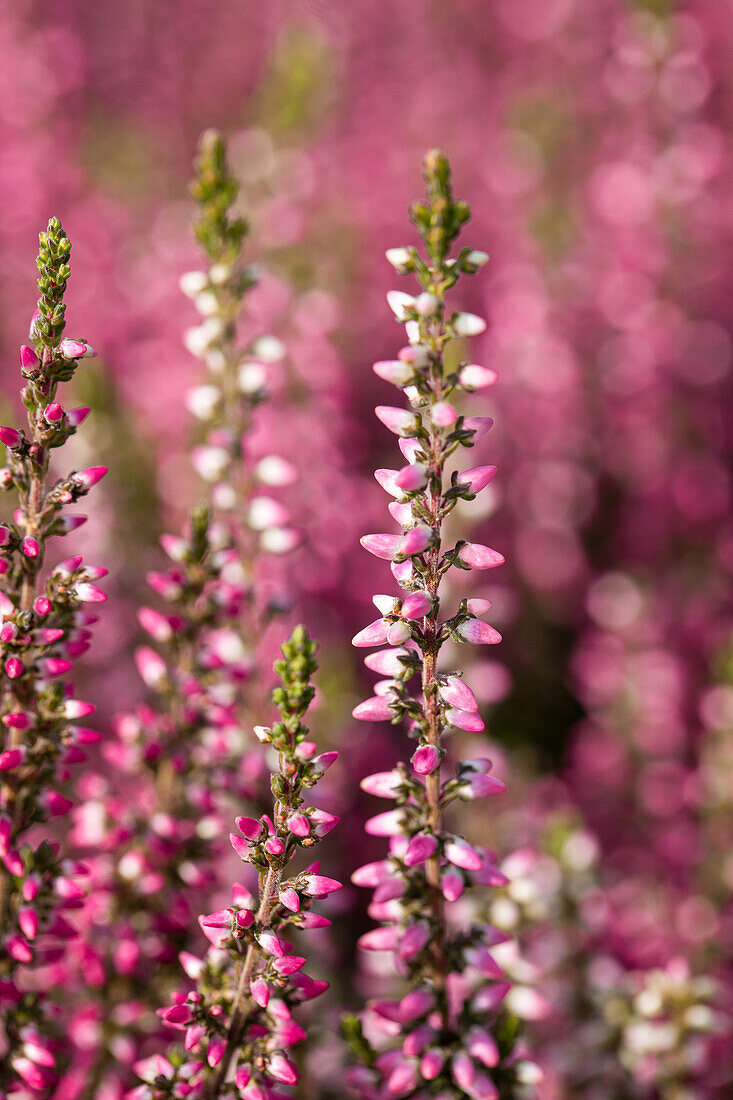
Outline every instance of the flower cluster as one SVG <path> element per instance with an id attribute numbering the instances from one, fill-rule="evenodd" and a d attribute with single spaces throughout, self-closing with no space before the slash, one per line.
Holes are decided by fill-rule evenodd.
<path id="1" fill-rule="evenodd" d="M 98 733 L 80 724 L 96 707 L 75 697 L 69 677 L 73 661 L 87 650 L 94 617 L 83 608 L 107 599 L 96 583 L 107 570 L 85 565 L 81 556 L 68 557 L 44 572 L 44 560 L 55 536 L 62 537 L 84 524 L 86 517 L 66 512 L 106 474 L 105 467 L 92 467 L 50 479 L 51 453 L 65 444 L 89 414 L 89 408 L 65 409 L 58 399 L 59 384 L 71 380 L 81 359 L 96 354 L 85 341 L 65 337 L 65 291 L 70 272 L 70 244 L 58 219 L 52 218 L 39 238 L 38 264 L 40 299 L 30 327 L 29 344 L 21 347 L 22 400 L 28 415 L 27 428 L 0 427 L 0 438 L 7 451 L 7 464 L 0 472 L 1 486 L 18 500 L 11 519 L 0 525 L 0 672 L 2 697 L 0 721 L 0 1092 L 25 1087 L 40 1091 L 54 1084 L 56 1059 L 49 1032 L 48 1005 L 30 971 L 61 959 L 75 931 L 63 914 L 81 906 L 84 892 L 79 880 L 87 868 L 63 853 L 48 819 L 67 814 L 73 803 L 62 790 L 70 777 L 70 766 L 86 760 L 86 747 L 99 741 Z"/>
<path id="2" fill-rule="evenodd" d="M 197 333 L 208 332 L 206 347 L 188 334 L 187 344 L 201 350 L 216 381 L 189 390 L 188 407 L 207 428 L 207 441 L 193 449 L 194 466 L 206 485 L 206 502 L 192 509 L 183 533 L 162 535 L 161 544 L 172 564 L 147 574 L 148 584 L 165 607 L 141 606 L 137 619 L 152 643 L 138 646 L 135 656 L 141 678 L 156 700 L 116 719 L 117 739 L 106 747 L 106 761 L 129 778 L 121 791 L 100 776 L 90 785 L 89 798 L 76 816 L 76 843 L 97 850 L 93 879 L 98 890 L 88 948 L 96 973 L 95 1011 L 101 1036 L 96 1064 L 84 1075 L 92 1091 L 109 1075 L 110 1085 L 138 1054 L 137 1044 L 156 1023 L 153 1013 L 176 969 L 176 953 L 188 945 L 195 925 L 188 890 L 211 891 L 217 882 L 222 813 L 245 800 L 257 802 L 264 765 L 261 749 L 249 747 L 242 732 L 261 689 L 256 677 L 258 644 L 272 615 L 281 609 L 282 598 L 262 596 L 256 575 L 259 555 L 289 551 L 298 539 L 280 503 L 260 493 L 263 486 L 287 486 L 295 476 L 292 464 L 273 454 L 249 463 L 246 448 L 256 406 L 264 399 L 264 363 L 253 359 L 283 354 L 275 337 L 262 337 L 244 352 L 237 347 L 237 323 L 247 291 L 255 285 L 256 273 L 242 262 L 247 223 L 231 213 L 239 187 L 228 169 L 224 139 L 209 131 L 202 138 L 193 190 L 199 210 L 194 230 L 212 264 L 208 273 L 190 272 L 181 280 L 207 318 Z"/>
<path id="3" fill-rule="evenodd" d="M 135 1065 L 144 1084 L 128 1094 L 131 1100 L 149 1100 L 172 1096 L 208 1097 L 241 1097 L 250 1100 L 274 1100 L 281 1085 L 297 1085 L 297 1069 L 285 1051 L 306 1037 L 304 1029 L 292 1017 L 292 1008 L 323 993 L 329 983 L 312 979 L 301 971 L 306 961 L 288 940 L 292 931 L 329 926 L 328 919 L 311 911 L 312 902 L 340 889 L 340 882 L 320 874 L 318 861 L 294 872 L 289 867 L 302 848 L 308 852 L 336 825 L 338 818 L 304 803 L 304 793 L 314 786 L 339 755 L 335 752 L 319 753 L 302 720 L 315 693 L 310 680 L 317 667 L 314 657 L 316 646 L 303 627 L 296 627 L 274 666 L 281 683 L 272 693 L 280 718 L 272 727 L 258 727 L 255 734 L 277 752 L 278 770 L 270 777 L 274 804 L 271 815 L 236 818 L 237 833 L 229 836 L 234 850 L 258 874 L 259 888 L 253 893 L 244 885 L 234 885 L 232 906 L 200 917 L 200 925 L 212 944 L 204 960 L 184 952 L 180 960 L 197 987 L 189 993 L 174 994 L 173 1005 L 159 1013 L 168 1025 L 185 1032 L 184 1052 L 204 1060 L 191 1062 L 181 1053 L 165 1059 L 158 1054 Z"/>
<path id="4" fill-rule="evenodd" d="M 443 617 L 440 586 L 448 570 L 490 569 L 504 560 L 494 549 L 462 540 L 445 549 L 443 527 L 458 500 L 472 500 L 490 481 L 496 469 L 487 465 L 448 474 L 449 458 L 462 447 L 473 447 L 491 427 L 490 418 L 466 416 L 455 406 L 464 394 L 493 383 L 496 376 L 490 369 L 462 361 L 449 369 L 444 354 L 448 342 L 483 331 L 486 323 L 474 314 L 446 311 L 445 295 L 463 273 L 475 273 L 487 259 L 485 254 L 465 248 L 453 259 L 449 249 L 470 213 L 465 202 L 453 200 L 447 157 L 434 149 L 423 162 L 428 201 L 411 206 L 411 217 L 426 247 L 424 260 L 414 248 L 389 249 L 387 257 L 400 273 L 414 272 L 423 291 L 416 297 L 392 291 L 387 298 L 398 320 L 406 323 L 409 343 L 395 360 L 375 363 L 375 373 L 405 391 L 410 408 L 377 406 L 377 417 L 396 434 L 407 464 L 398 470 L 377 470 L 376 479 L 396 500 L 388 507 L 401 532 L 366 535 L 361 542 L 369 552 L 387 560 L 404 596 L 375 596 L 381 617 L 354 637 L 355 646 L 390 646 L 365 660 L 368 667 L 382 676 L 372 698 L 354 708 L 356 719 L 408 721 L 410 736 L 418 742 L 410 763 L 368 777 L 361 784 L 368 793 L 396 800 L 398 806 L 367 821 L 367 833 L 390 838 L 389 858 L 361 867 L 353 882 L 376 890 L 369 912 L 382 925 L 360 937 L 362 950 L 392 952 L 395 968 L 406 979 L 407 993 L 400 999 L 373 1002 L 368 1022 L 387 1037 L 399 1035 L 401 1044 L 375 1055 L 354 1019 L 346 1023 L 355 1047 L 367 1066 L 352 1077 L 357 1090 L 366 1097 L 426 1096 L 456 1089 L 477 1100 L 507 1095 L 514 1082 L 533 1081 L 538 1068 L 517 1058 L 513 1022 L 499 1013 L 509 986 L 490 949 L 506 937 L 484 923 L 463 927 L 451 909 L 472 884 L 495 885 L 505 881 L 489 851 L 452 832 L 443 816 L 450 803 L 500 794 L 504 789 L 485 758 L 462 761 L 451 769 L 443 739 L 451 727 L 476 733 L 484 729 L 476 698 L 459 673 L 445 670 L 439 656 L 448 640 L 492 645 L 501 638 L 482 618 L 491 605 L 483 598 L 462 598 L 454 615 Z M 418 690 L 409 687 L 413 676 L 421 677 Z"/>

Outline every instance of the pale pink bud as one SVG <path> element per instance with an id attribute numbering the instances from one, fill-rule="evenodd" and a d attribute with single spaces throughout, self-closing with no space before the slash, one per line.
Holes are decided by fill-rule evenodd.
<path id="1" fill-rule="evenodd" d="M 406 409 L 388 406 L 376 406 L 375 412 L 379 420 L 391 431 L 395 434 L 401 436 L 413 435 L 420 427 L 420 419 L 418 415 Z"/>
<path id="2" fill-rule="evenodd" d="M 403 781 L 400 772 L 396 769 L 391 771 L 376 773 L 368 776 L 361 780 L 360 786 L 364 791 L 377 797 L 391 798 L 395 796 Z"/>
<path id="3" fill-rule="evenodd" d="M 476 1073 L 475 1067 L 470 1057 L 464 1053 L 462 1052 L 453 1055 L 451 1065 L 453 1078 L 458 1086 L 462 1089 L 466 1091 L 471 1089 L 475 1079 Z"/>
<path id="4" fill-rule="evenodd" d="M 303 878 L 305 885 L 305 891 L 309 896 L 317 898 L 322 898 L 342 888 L 342 883 L 337 880 L 317 874 L 306 874 Z"/>
<path id="5" fill-rule="evenodd" d="M 391 1071 L 387 1080 L 387 1090 L 390 1095 L 396 1097 L 404 1097 L 414 1092 L 418 1082 L 417 1064 L 405 1060 L 398 1063 Z"/>
<path id="6" fill-rule="evenodd" d="M 463 422 L 463 429 L 473 431 L 472 443 L 475 443 L 486 435 L 493 425 L 494 421 L 489 417 L 464 417 Z"/>
<path id="7" fill-rule="evenodd" d="M 434 404 L 431 409 L 431 416 L 434 424 L 440 427 L 450 427 L 455 424 L 458 418 L 455 410 L 451 404 L 445 401 L 441 401 Z"/>
<path id="8" fill-rule="evenodd" d="M 277 1080 L 289 1085 L 295 1085 L 298 1081 L 298 1075 L 294 1065 L 281 1053 L 277 1052 L 270 1056 L 268 1064 L 268 1071 L 270 1075 Z"/>
<path id="9" fill-rule="evenodd" d="M 313 832 L 317 837 L 321 838 L 331 831 L 340 820 L 339 816 L 331 814 L 326 811 L 316 808 L 311 811 L 310 815 L 311 827 Z"/>
<path id="10" fill-rule="evenodd" d="M 404 823 L 404 815 L 402 809 L 397 809 L 381 813 L 367 820 L 364 827 L 368 835 L 389 837 L 401 833 Z"/>
<path id="11" fill-rule="evenodd" d="M 147 687 L 154 688 L 163 681 L 167 673 L 165 662 L 156 652 L 148 647 L 139 647 L 135 653 L 135 660 L 140 676 Z"/>
<path id="12" fill-rule="evenodd" d="M 412 628 L 407 622 L 397 622 L 389 625 L 387 632 L 387 642 L 393 646 L 400 646 L 405 642 L 412 637 Z"/>
<path id="13" fill-rule="evenodd" d="M 373 951 L 393 951 L 397 948 L 400 936 L 399 928 L 392 926 L 373 929 L 361 936 L 358 941 L 358 945 L 362 950 Z"/>
<path id="14" fill-rule="evenodd" d="M 472 1028 L 466 1038 L 466 1048 L 471 1056 L 488 1068 L 492 1068 L 499 1064 L 500 1056 L 497 1044 L 490 1032 L 477 1028 Z"/>
<path id="15" fill-rule="evenodd" d="M 381 468 L 374 471 L 374 476 L 377 481 L 384 490 L 393 496 L 399 497 L 402 491 L 396 483 L 396 480 L 400 472 L 395 470 Z"/>
<path id="16" fill-rule="evenodd" d="M 372 369 L 377 376 L 401 389 L 408 385 L 414 378 L 414 369 L 410 364 L 399 360 L 379 361 L 374 363 Z"/>
<path id="17" fill-rule="evenodd" d="M 402 617 L 408 619 L 417 619 L 422 618 L 429 613 L 433 605 L 433 600 L 429 593 L 422 591 L 409 594 L 402 604 L 401 611 Z"/>
<path id="18" fill-rule="evenodd" d="M 384 644 L 387 639 L 387 635 L 388 623 L 382 618 L 376 620 L 360 631 L 353 637 L 352 642 L 353 646 L 362 648 Z"/>
<path id="19" fill-rule="evenodd" d="M 412 438 L 399 438 L 398 445 L 403 455 L 411 465 L 418 460 L 417 456 L 423 453 L 422 449 L 422 445 L 419 440 Z"/>
<path id="20" fill-rule="evenodd" d="M 152 608 L 146 607 L 138 608 L 137 617 L 142 628 L 157 642 L 164 643 L 170 640 L 173 635 L 173 631 L 170 622 L 167 617 Z"/>
<path id="21" fill-rule="evenodd" d="M 465 388 L 473 390 L 484 388 L 495 383 L 498 378 L 498 374 L 492 369 L 476 364 L 468 364 L 460 369 L 458 376 L 459 383 Z"/>
<path id="22" fill-rule="evenodd" d="M 284 852 L 284 843 L 280 837 L 272 836 L 267 839 L 264 846 L 269 855 L 278 856 Z"/>
<path id="23" fill-rule="evenodd" d="M 363 536 L 360 540 L 362 546 L 370 553 L 379 558 L 386 560 L 391 560 L 397 552 L 398 546 L 401 540 L 399 535 L 385 534 L 373 534 Z"/>
<path id="24" fill-rule="evenodd" d="M 432 543 L 434 539 L 434 533 L 432 528 L 424 526 L 416 526 L 406 533 L 398 543 L 397 552 L 405 557 L 413 556 L 424 552 Z"/>
<path id="25" fill-rule="evenodd" d="M 440 755 L 437 749 L 431 745 L 421 745 L 416 750 L 412 758 L 412 765 L 415 772 L 420 775 L 427 775 L 433 772 L 439 766 L 440 760 Z"/>
<path id="26" fill-rule="evenodd" d="M 384 650 L 368 655 L 364 661 L 365 665 L 373 671 L 385 676 L 392 677 L 398 676 L 403 672 L 405 667 L 401 659 L 408 656 L 408 649 L 398 648 L 393 650 Z"/>
<path id="27" fill-rule="evenodd" d="M 410 839 L 404 857 L 404 863 L 409 867 L 416 866 L 430 858 L 434 853 L 437 847 L 437 839 L 430 835 L 418 834 Z"/>
<path id="28" fill-rule="evenodd" d="M 498 779 L 487 774 L 473 773 L 464 778 L 461 784 L 460 793 L 462 798 L 469 799 L 489 797 L 506 793 L 506 785 Z"/>
<path id="29" fill-rule="evenodd" d="M 404 322 L 409 319 L 409 312 L 415 308 L 415 297 L 400 291 L 391 291 L 387 293 L 387 301 L 397 320 Z"/>
<path id="30" fill-rule="evenodd" d="M 503 637 L 493 627 L 479 619 L 470 619 L 460 624 L 455 632 L 464 640 L 473 644 L 486 644 L 488 645 L 500 643 Z"/>
<path id="31" fill-rule="evenodd" d="M 466 312 L 459 312 L 453 320 L 453 329 L 457 337 L 467 337 L 479 335 L 486 330 L 486 321 L 482 318 L 474 314 Z"/>
<path id="32" fill-rule="evenodd" d="M 352 716 L 358 720 L 378 722 L 381 721 L 390 721 L 393 716 L 388 700 L 384 697 L 374 696 L 357 705 L 352 711 Z"/>
<path id="33" fill-rule="evenodd" d="M 465 543 L 461 548 L 458 554 L 458 559 L 470 568 L 483 569 L 488 569 L 496 567 L 504 563 L 505 559 L 500 553 L 482 544 L 470 543 Z"/>

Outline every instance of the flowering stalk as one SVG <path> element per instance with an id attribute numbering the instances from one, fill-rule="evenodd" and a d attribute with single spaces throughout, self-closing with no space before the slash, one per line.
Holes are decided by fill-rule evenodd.
<path id="1" fill-rule="evenodd" d="M 284 938 L 290 927 L 301 929 L 326 927 L 329 919 L 310 912 L 313 901 L 341 888 L 339 881 L 321 875 L 318 862 L 285 878 L 300 849 L 312 849 L 339 820 L 322 810 L 304 804 L 304 792 L 313 787 L 339 755 L 335 751 L 318 755 L 302 720 L 315 692 L 309 681 L 317 667 L 314 657 L 316 645 L 299 625 L 282 648 L 283 657 L 274 666 L 282 684 L 272 692 L 281 719 L 270 728 L 257 727 L 256 734 L 278 752 L 278 771 L 270 777 L 274 803 L 271 816 L 236 818 L 238 833 L 229 836 L 236 853 L 259 873 L 259 892 L 254 896 L 242 885 L 233 886 L 233 906 L 201 917 L 200 924 L 214 946 L 203 961 L 183 952 L 182 964 L 198 988 L 187 994 L 175 994 L 173 1005 L 160 1013 L 169 1026 L 185 1031 L 184 1054 L 144 1059 L 135 1068 L 146 1084 L 128 1093 L 130 1100 L 148 1100 L 181 1095 L 193 1097 L 240 1097 L 249 1100 L 274 1100 L 281 1084 L 297 1084 L 297 1070 L 284 1051 L 306 1037 L 303 1028 L 292 1019 L 291 1008 L 324 992 L 329 983 L 313 980 L 301 972 L 306 958 L 292 953 L 293 945 Z M 188 1062 L 187 1053 L 200 1054 L 204 1061 Z"/>
<path id="2" fill-rule="evenodd" d="M 22 399 L 27 411 L 27 428 L 0 427 L 0 439 L 7 450 L 7 466 L 0 471 L 1 487 L 18 495 L 12 521 L 0 526 L 0 613 L 0 656 L 2 703 L 0 742 L 0 1089 L 23 1087 L 42 1091 L 55 1081 L 55 1058 L 47 1034 L 46 1005 L 40 994 L 25 986 L 26 971 L 64 956 L 64 942 L 76 934 L 61 913 L 79 907 L 83 892 L 76 877 L 84 872 L 83 866 L 61 856 L 59 845 L 46 837 L 38 842 L 34 827 L 48 834 L 47 819 L 67 813 L 73 803 L 57 787 L 68 779 L 68 766 L 86 760 L 83 746 L 98 741 L 96 732 L 74 724 L 96 708 L 74 697 L 68 677 L 74 659 L 88 649 L 89 625 L 97 620 L 79 606 L 107 599 L 94 583 L 107 573 L 103 568 L 85 567 L 79 555 L 60 562 L 42 579 L 48 540 L 77 529 L 87 517 L 64 514 L 65 507 L 81 499 L 107 472 L 103 466 L 72 472 L 49 483 L 50 452 L 62 446 L 86 418 L 89 408 L 65 410 L 57 398 L 59 383 L 71 380 L 80 360 L 96 353 L 85 341 L 63 338 L 65 323 L 64 293 L 70 273 L 70 242 L 55 217 L 39 237 L 39 301 L 30 329 L 29 344 L 21 348 Z"/>
<path id="3" fill-rule="evenodd" d="M 135 788 L 133 799 L 110 793 L 106 801 L 107 831 L 100 845 L 95 836 L 98 808 L 91 802 L 79 820 L 78 841 L 106 848 L 115 858 L 105 885 L 114 917 L 96 932 L 105 973 L 100 999 L 107 1038 L 87 1079 L 88 1095 L 93 1096 L 108 1072 L 114 1077 L 121 1071 L 114 1050 L 120 1035 L 149 1032 L 150 1018 L 136 1010 L 142 1000 L 152 1007 L 161 1002 L 178 950 L 188 944 L 192 914 L 188 890 L 212 890 L 217 878 L 211 843 L 221 832 L 221 813 L 227 794 L 235 804 L 255 797 L 263 763 L 260 752 L 249 752 L 242 731 L 257 700 L 256 649 L 269 619 L 279 608 L 258 591 L 257 565 L 262 553 L 289 551 L 298 540 L 282 504 L 262 494 L 262 487 L 289 485 L 296 473 L 287 461 L 273 454 L 251 463 L 245 449 L 257 406 L 264 400 L 267 364 L 284 354 L 278 340 L 263 335 L 241 349 L 236 331 L 246 294 L 257 282 L 257 272 L 242 261 L 248 224 L 231 212 L 239 187 L 227 166 L 224 140 L 211 131 L 202 138 L 192 192 L 200 208 L 194 230 L 210 262 L 208 271 L 188 272 L 181 281 L 205 320 L 186 334 L 187 347 L 206 361 L 212 379 L 188 392 L 188 407 L 206 429 L 206 440 L 192 451 L 193 464 L 206 485 L 206 502 L 192 510 L 185 532 L 161 537 L 172 566 L 147 574 L 150 586 L 167 608 L 141 607 L 137 617 L 152 643 L 136 650 L 136 665 L 157 702 L 117 719 L 118 740 L 107 757 L 132 777 L 147 772 L 152 782 Z"/>
<path id="4" fill-rule="evenodd" d="M 504 881 L 489 853 L 450 831 L 444 817 L 452 801 L 500 794 L 505 786 L 491 775 L 488 759 L 462 761 L 450 778 L 441 769 L 446 757 L 445 736 L 451 727 L 479 733 L 484 727 L 475 697 L 459 673 L 442 671 L 439 657 L 446 641 L 497 644 L 501 636 L 480 618 L 491 605 L 484 599 L 462 599 L 456 612 L 446 618 L 441 605 L 443 579 L 450 569 L 490 569 L 502 563 L 504 557 L 488 547 L 462 540 L 446 550 L 443 545 L 443 526 L 458 499 L 471 500 L 492 480 L 496 468 L 483 465 L 447 476 L 448 459 L 462 447 L 472 447 L 491 428 L 490 418 L 462 416 L 449 399 L 495 382 L 494 371 L 465 362 L 449 373 L 444 362 L 445 345 L 452 339 L 482 333 L 486 323 L 474 314 L 446 311 L 445 295 L 463 273 L 475 273 L 487 259 L 486 254 L 465 248 L 449 259 L 450 248 L 470 214 L 466 202 L 453 200 L 447 156 L 434 149 L 424 160 L 427 202 L 412 204 L 410 215 L 425 245 L 425 259 L 413 248 L 390 249 L 386 256 L 400 273 L 414 273 L 422 289 L 417 297 L 392 291 L 387 298 L 398 320 L 406 323 L 409 343 L 394 360 L 375 363 L 374 372 L 406 393 L 410 408 L 378 406 L 376 416 L 397 435 L 407 465 L 398 470 L 377 470 L 376 479 L 397 500 L 388 507 L 402 532 L 366 535 L 361 542 L 370 553 L 387 560 L 405 596 L 374 596 L 381 617 L 354 637 L 355 646 L 389 645 L 365 660 L 368 667 L 383 676 L 372 698 L 354 708 L 354 716 L 365 721 L 409 719 L 411 736 L 417 740 L 410 770 L 406 763 L 363 780 L 365 791 L 397 801 L 397 808 L 370 819 L 367 832 L 390 838 L 390 857 L 356 871 L 355 883 L 376 888 L 370 914 L 383 923 L 359 940 L 364 951 L 393 951 L 396 970 L 405 977 L 410 991 L 399 1001 L 376 1002 L 371 1013 L 392 1035 L 400 1024 L 403 1045 L 376 1056 L 366 1054 L 369 1070 L 356 1080 L 369 1096 L 465 1095 L 481 1099 L 508 1095 L 516 1076 L 512 1023 L 505 1021 L 491 1030 L 508 987 L 488 948 L 504 940 L 502 934 L 481 924 L 462 928 L 454 922 L 450 908 L 472 884 L 495 885 Z M 354 1019 L 346 1023 L 358 1054 L 370 1049 Z M 420 692 L 410 691 L 410 680 L 420 676 Z M 520 1063 L 520 1075 L 536 1072 Z"/>

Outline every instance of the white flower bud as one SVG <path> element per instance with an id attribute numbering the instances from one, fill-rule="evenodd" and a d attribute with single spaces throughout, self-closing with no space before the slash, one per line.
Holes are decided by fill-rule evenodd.
<path id="1" fill-rule="evenodd" d="M 263 363 L 255 362 L 245 362 L 240 367 L 238 373 L 238 387 L 240 391 L 245 394 L 254 394 L 265 388 L 268 378 L 267 372 Z"/>
<path id="2" fill-rule="evenodd" d="M 453 328 L 456 336 L 462 337 L 466 337 L 478 335 L 485 331 L 486 327 L 486 322 L 483 318 L 471 313 L 458 313 L 453 323 Z"/>
<path id="3" fill-rule="evenodd" d="M 212 284 L 217 285 L 223 285 L 230 277 L 232 269 L 230 265 L 223 263 L 216 263 L 209 269 L 209 278 Z"/>
<path id="4" fill-rule="evenodd" d="M 194 298 L 204 290 L 208 285 L 209 280 L 207 274 L 201 271 L 190 271 L 185 273 L 180 277 L 179 284 L 181 290 L 188 298 Z"/>
<path id="5" fill-rule="evenodd" d="M 397 247 L 386 250 L 385 255 L 389 263 L 401 274 L 407 273 L 410 269 L 410 264 L 412 257 L 412 250 L 405 247 Z"/>
<path id="6" fill-rule="evenodd" d="M 420 316 L 426 318 L 434 316 L 438 311 L 440 303 L 436 296 L 428 292 L 424 292 L 418 296 L 415 302 L 415 306 Z"/>
<path id="7" fill-rule="evenodd" d="M 217 386 L 209 384 L 192 387 L 186 394 L 186 405 L 190 412 L 199 419 L 206 420 L 211 418 L 221 397 L 221 393 Z"/>
<path id="8" fill-rule="evenodd" d="M 257 357 L 264 362 L 271 363 L 280 361 L 286 356 L 286 347 L 279 339 L 271 335 L 264 335 L 257 338 L 254 342 L 252 350 Z"/>
<path id="9" fill-rule="evenodd" d="M 415 308 L 415 297 L 400 291 L 391 291 L 387 293 L 387 301 L 394 314 L 398 321 L 406 322 L 410 318 L 406 311 Z"/>
<path id="10" fill-rule="evenodd" d="M 214 292 L 206 290 L 195 296 L 194 303 L 197 309 L 202 316 L 209 317 L 213 316 L 219 311 L 219 302 Z"/>

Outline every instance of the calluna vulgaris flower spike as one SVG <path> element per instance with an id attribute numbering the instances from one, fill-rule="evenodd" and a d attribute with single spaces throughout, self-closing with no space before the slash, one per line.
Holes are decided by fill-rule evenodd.
<path id="1" fill-rule="evenodd" d="M 397 807 L 368 821 L 368 833 L 391 838 L 389 857 L 358 869 L 353 882 L 376 889 L 369 913 L 382 923 L 359 940 L 364 951 L 392 951 L 397 972 L 406 978 L 407 991 L 400 1000 L 372 1002 L 366 1017 L 370 1026 L 400 1037 L 401 1045 L 375 1053 L 355 1017 L 346 1019 L 345 1030 L 364 1066 L 353 1074 L 353 1084 L 364 1097 L 471 1097 L 480 1100 L 510 1096 L 517 1082 L 534 1078 L 538 1067 L 519 1058 L 515 1043 L 516 1023 L 499 1009 L 509 987 L 489 948 L 505 939 L 502 933 L 481 923 L 463 928 L 450 911 L 469 885 L 497 885 L 505 881 L 488 851 L 451 832 L 444 811 L 455 800 L 499 795 L 504 789 L 485 758 L 459 762 L 454 775 L 447 775 L 444 739 L 451 727 L 478 733 L 484 728 L 474 695 L 459 673 L 442 669 L 439 652 L 448 640 L 493 645 L 501 636 L 482 619 L 490 604 L 484 599 L 466 599 L 447 617 L 441 605 L 441 584 L 448 570 L 489 569 L 501 564 L 503 556 L 488 547 L 463 541 L 447 549 L 443 545 L 443 525 L 458 500 L 470 500 L 490 482 L 495 468 L 482 465 L 446 476 L 447 461 L 461 447 L 472 447 L 491 427 L 490 418 L 462 416 L 450 399 L 493 383 L 496 376 L 489 368 L 463 362 L 448 374 L 442 354 L 449 339 L 481 333 L 486 323 L 474 314 L 446 311 L 445 295 L 463 273 L 475 273 L 488 257 L 467 247 L 449 259 L 450 246 L 469 217 L 468 205 L 453 198 L 446 154 L 434 149 L 423 162 L 428 201 L 412 204 L 410 215 L 426 247 L 424 260 L 415 248 L 391 249 L 386 255 L 400 273 L 414 273 L 422 289 L 417 297 L 392 291 L 387 298 L 398 320 L 405 322 L 409 342 L 393 361 L 375 363 L 375 373 L 405 391 L 410 408 L 378 406 L 376 416 L 396 435 L 407 465 L 398 470 L 377 470 L 376 479 L 397 500 L 388 507 L 401 532 L 366 535 L 361 542 L 368 551 L 387 560 L 405 595 L 373 597 L 381 616 L 354 637 L 355 646 L 389 646 L 366 658 L 367 666 L 382 676 L 372 698 L 354 708 L 354 717 L 369 721 L 407 719 L 417 744 L 411 762 L 363 780 L 366 792 L 396 801 Z M 411 691 L 410 681 L 419 675 L 420 689 Z"/>
<path id="2" fill-rule="evenodd" d="M 290 928 L 302 930 L 328 926 L 329 919 L 311 912 L 312 902 L 342 888 L 339 882 L 321 874 L 317 861 L 294 873 L 289 867 L 301 849 L 311 850 L 339 819 L 304 802 L 304 793 L 316 784 L 338 756 L 337 752 L 318 753 L 302 720 L 315 693 L 310 680 L 317 666 L 314 657 L 316 645 L 300 625 L 282 647 L 283 658 L 274 664 L 281 683 L 272 694 L 281 718 L 270 728 L 259 727 L 256 734 L 278 752 L 278 771 L 270 777 L 274 802 L 272 815 L 236 818 L 237 832 L 229 837 L 236 853 L 259 874 L 259 888 L 255 895 L 240 883 L 233 887 L 233 906 L 200 917 L 201 927 L 213 944 L 204 960 L 183 952 L 181 962 L 197 987 L 188 994 L 175 994 L 172 1005 L 159 1013 L 169 1026 L 185 1032 L 184 1051 L 144 1059 L 135 1066 L 144 1084 L 128 1094 L 129 1100 L 148 1100 L 172 1096 L 241 1098 L 245 1100 L 277 1100 L 282 1085 L 297 1085 L 297 1070 L 285 1051 L 305 1037 L 305 1031 L 292 1017 L 292 1008 L 323 993 L 329 983 L 312 979 L 301 971 L 306 960 L 287 939 Z M 188 1054 L 200 1055 L 200 1060 L 188 1061 Z"/>
<path id="3" fill-rule="evenodd" d="M 70 273 L 70 244 L 59 221 L 53 217 L 39 237 L 39 302 L 30 327 L 29 343 L 21 348 L 22 399 L 28 414 L 27 429 L 0 427 L 0 437 L 7 450 L 7 466 L 0 471 L 2 488 L 17 495 L 18 506 L 9 522 L 0 526 L 0 664 L 2 680 L 2 714 L 0 762 L 0 1094 L 20 1088 L 43 1091 L 54 1083 L 56 1061 L 49 1035 L 47 1001 L 24 980 L 31 969 L 63 958 L 66 942 L 76 934 L 62 912 L 80 907 L 83 891 L 77 879 L 86 868 L 62 856 L 59 844 L 48 838 L 37 840 L 49 818 L 66 814 L 73 803 L 57 788 L 69 779 L 69 766 L 86 760 L 83 746 L 97 742 L 98 734 L 76 723 L 94 711 L 94 705 L 75 698 L 68 678 L 73 660 L 88 648 L 89 627 L 96 619 L 81 608 L 107 599 L 95 584 L 107 570 L 84 565 L 81 556 L 66 558 L 44 575 L 44 557 L 53 537 L 65 535 L 85 522 L 84 516 L 65 514 L 65 506 L 75 504 L 106 474 L 104 466 L 75 471 L 49 482 L 50 451 L 61 447 L 85 419 L 89 408 L 65 409 L 57 399 L 58 384 L 72 379 L 80 359 L 96 354 L 84 340 L 62 338 L 65 325 L 64 293 Z"/>
<path id="4" fill-rule="evenodd" d="M 260 494 L 263 486 L 290 484 L 295 471 L 284 459 L 271 455 L 254 464 L 247 461 L 246 442 L 257 406 L 265 399 L 266 363 L 285 353 L 274 336 L 259 337 L 243 350 L 237 344 L 236 323 L 247 291 L 256 284 L 256 272 L 242 262 L 247 223 L 231 213 L 239 186 L 228 169 L 224 139 L 211 130 L 202 137 L 192 191 L 199 207 L 195 231 L 211 263 L 208 272 L 189 272 L 181 282 L 205 318 L 201 327 L 187 333 L 187 346 L 205 359 L 213 381 L 189 391 L 189 408 L 207 426 L 207 441 L 193 451 L 194 466 L 207 485 L 207 502 L 193 509 L 183 534 L 162 536 L 162 545 L 173 564 L 166 570 L 148 573 L 148 583 L 169 608 L 141 607 L 137 617 L 154 645 L 142 645 L 135 654 L 139 672 L 158 702 L 117 719 L 118 741 L 109 746 L 108 760 L 135 779 L 130 792 L 111 791 L 106 800 L 107 834 L 101 842 L 96 836 L 99 803 L 91 798 L 78 818 L 78 841 L 114 853 L 106 886 L 112 917 L 96 930 L 97 958 L 104 971 L 99 997 L 105 1028 L 96 1066 L 87 1076 L 91 1098 L 107 1070 L 114 1079 L 121 1069 L 117 1055 L 120 1036 L 145 1035 L 155 1021 L 152 1011 L 166 994 L 160 985 L 177 967 L 174 953 L 188 942 L 191 915 L 189 890 L 213 889 L 219 860 L 213 858 L 212 839 L 221 836 L 221 805 L 255 799 L 264 764 L 260 748 L 248 752 L 243 729 L 251 723 L 255 689 L 256 647 L 268 619 L 277 609 L 258 599 L 256 567 L 262 553 L 288 551 L 298 541 L 282 504 Z M 151 1007 L 147 1015 L 138 1011 L 143 1000 Z M 151 783 L 139 783 L 146 771 Z"/>

